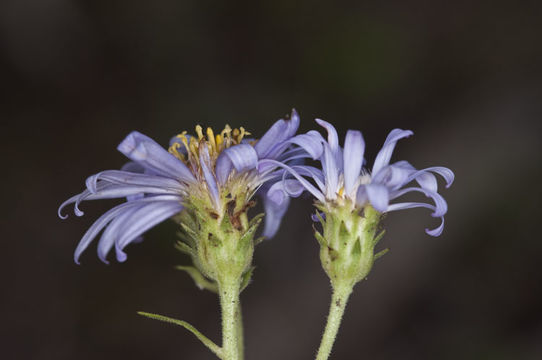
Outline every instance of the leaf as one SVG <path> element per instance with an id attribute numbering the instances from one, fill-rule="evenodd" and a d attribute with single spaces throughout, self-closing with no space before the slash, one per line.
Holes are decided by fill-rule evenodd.
<path id="1" fill-rule="evenodd" d="M 240 291 L 241 292 L 247 287 L 250 282 L 252 275 L 253 271 L 255 268 L 253 265 L 250 269 L 245 272 L 242 276 L 241 282 Z"/>
<path id="2" fill-rule="evenodd" d="M 177 325 L 182 326 L 193 334 L 209 349 L 217 356 L 222 359 L 223 357 L 222 348 L 216 345 L 215 343 L 205 336 L 194 327 L 190 324 L 184 321 L 157 314 L 150 313 L 139 311 L 137 313 L 142 316 L 150 318 L 156 320 Z"/>
<path id="3" fill-rule="evenodd" d="M 374 255 L 374 259 L 375 261 L 384 255 L 389 251 L 389 248 L 387 248 L 383 250 Z"/>
<path id="4" fill-rule="evenodd" d="M 257 216 L 250 223 L 249 227 L 239 240 L 239 249 L 246 249 L 251 243 L 253 241 L 254 235 L 263 217 L 264 216 L 260 216 L 261 214 Z"/>
<path id="5" fill-rule="evenodd" d="M 377 245 L 377 244 L 381 239 L 385 233 L 385 230 L 383 230 L 374 238 L 373 243 L 373 247 Z"/>
<path id="6" fill-rule="evenodd" d="M 313 224 L 314 235 L 319 244 L 323 247 L 327 246 L 327 243 L 325 239 L 322 235 L 316 228 Z"/>
<path id="7" fill-rule="evenodd" d="M 325 222 L 320 212 L 316 211 L 316 214 L 315 214 L 321 224 L 324 225 L 325 223 Z"/>
<path id="8" fill-rule="evenodd" d="M 175 245 L 175 248 L 180 251 L 191 256 L 195 256 L 196 255 L 194 249 L 193 249 L 188 245 L 181 241 L 177 241 Z"/>
<path id="9" fill-rule="evenodd" d="M 195 225 L 190 226 L 190 225 L 183 222 L 181 222 L 180 225 L 185 234 L 184 233 L 185 236 L 183 237 L 189 237 L 192 243 L 197 243 L 198 239 L 198 235 L 194 229 L 193 231 L 193 227 L 195 227 Z"/>
<path id="10" fill-rule="evenodd" d="M 191 277 L 196 284 L 197 287 L 202 290 L 205 289 L 218 294 L 218 288 L 217 284 L 206 278 L 197 268 L 190 266 L 176 266 L 175 268 L 179 270 L 187 272 Z"/>
<path id="11" fill-rule="evenodd" d="M 249 223 L 249 228 L 255 225 L 255 224 L 259 224 L 265 215 L 264 213 L 260 213 L 252 218 Z"/>
<path id="12" fill-rule="evenodd" d="M 264 236 L 259 236 L 258 238 L 254 239 L 254 246 L 255 246 L 261 243 L 262 241 L 266 239 L 266 237 Z"/>

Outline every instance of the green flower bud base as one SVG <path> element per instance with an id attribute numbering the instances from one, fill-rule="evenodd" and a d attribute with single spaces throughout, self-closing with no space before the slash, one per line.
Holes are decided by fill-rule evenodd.
<path id="1" fill-rule="evenodd" d="M 320 257 L 322 265 L 331 282 L 333 293 L 327 323 L 316 360 L 324 360 L 328 359 L 338 331 L 348 299 L 355 284 L 364 279 L 369 273 L 375 260 L 386 252 L 386 250 L 374 255 L 374 248 L 384 233 L 376 234 L 382 215 L 369 205 L 359 210 L 345 199 L 343 203 L 321 204 L 316 204 L 317 209 L 323 212 L 324 218 L 317 213 L 323 228 L 322 234 L 315 230 L 315 236 L 320 245 Z"/>
<path id="2" fill-rule="evenodd" d="M 243 359 L 243 338 L 241 306 L 239 296 L 242 290 L 249 284 L 253 269 L 252 264 L 254 249 L 258 239 L 254 239 L 255 233 L 263 217 L 262 213 L 248 221 L 247 210 L 254 205 L 246 196 L 245 192 L 225 193 L 223 197 L 224 208 L 219 211 L 209 202 L 201 201 L 202 197 L 198 196 L 189 197 L 184 210 L 176 219 L 182 229 L 179 235 L 182 240 L 177 243 L 177 248 L 191 257 L 194 266 L 178 266 L 177 269 L 185 271 L 189 274 L 200 289 L 206 289 L 217 293 L 220 299 L 222 314 L 222 322 L 223 344 L 218 350 L 207 346 L 223 360 L 238 360 Z"/>

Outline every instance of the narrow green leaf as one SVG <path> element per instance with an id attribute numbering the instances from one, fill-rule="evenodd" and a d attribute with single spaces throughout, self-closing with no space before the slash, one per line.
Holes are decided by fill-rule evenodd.
<path id="1" fill-rule="evenodd" d="M 324 219 L 323 218 L 320 213 L 321 212 L 316 211 L 316 214 L 315 214 L 322 225 L 326 224 L 325 223 Z"/>
<path id="2" fill-rule="evenodd" d="M 375 261 L 387 253 L 390 250 L 387 248 L 383 250 L 374 255 L 374 259 Z"/>
<path id="3" fill-rule="evenodd" d="M 322 235 L 316 228 L 313 224 L 314 235 L 316 239 L 320 245 L 321 247 L 327 246 L 326 240 L 325 239 Z"/>
<path id="4" fill-rule="evenodd" d="M 255 246 L 261 243 L 262 241 L 266 239 L 266 237 L 264 236 L 259 236 L 258 238 L 254 239 L 254 246 Z"/>
<path id="5" fill-rule="evenodd" d="M 263 217 L 258 215 L 257 217 L 250 222 L 250 225 L 246 232 L 245 232 L 239 240 L 239 247 L 240 249 L 244 249 L 248 247 L 249 245 L 253 240 L 254 234 L 256 231 L 260 223 L 261 223 L 262 218 Z"/>
<path id="6" fill-rule="evenodd" d="M 208 348 L 217 356 L 222 359 L 222 348 L 216 345 L 215 343 L 205 336 L 194 327 L 190 324 L 184 321 L 157 314 L 150 313 L 138 311 L 137 313 L 142 316 L 150 318 L 156 320 L 177 325 L 182 326 L 193 334 Z"/>
<path id="7" fill-rule="evenodd" d="M 252 276 L 253 270 L 256 268 L 253 266 L 242 275 L 240 291 L 241 292 L 247 287 L 250 282 Z"/>
<path id="8" fill-rule="evenodd" d="M 194 249 L 193 249 L 188 245 L 185 243 L 181 241 L 177 241 L 175 245 L 175 248 L 180 251 L 191 256 L 195 256 L 196 255 Z"/>
<path id="9" fill-rule="evenodd" d="M 260 213 L 252 218 L 249 223 L 249 228 L 255 225 L 255 224 L 259 224 L 265 215 L 264 213 Z"/>
<path id="10" fill-rule="evenodd" d="M 181 221 L 180 225 L 182 229 L 185 233 L 185 237 L 190 237 L 191 241 L 195 243 L 198 241 L 198 235 L 194 229 L 194 227 L 197 225 L 192 225 L 182 222 Z"/>
<path id="11" fill-rule="evenodd" d="M 218 288 L 217 284 L 206 278 L 197 268 L 190 266 L 176 266 L 175 268 L 179 270 L 187 272 L 191 277 L 196 284 L 199 289 L 205 289 L 218 294 Z"/>
<path id="12" fill-rule="evenodd" d="M 385 234 L 385 230 L 383 230 L 374 238 L 373 242 L 373 246 L 376 246 L 377 244 L 381 239 L 384 235 Z"/>

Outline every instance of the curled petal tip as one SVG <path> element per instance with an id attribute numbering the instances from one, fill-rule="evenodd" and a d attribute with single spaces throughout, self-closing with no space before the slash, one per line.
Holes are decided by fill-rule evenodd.
<path id="1" fill-rule="evenodd" d="M 137 131 L 132 131 L 125 137 L 117 147 L 118 150 L 123 153 L 128 152 L 130 152 L 136 145 L 136 141 L 135 137 L 142 135 Z"/>
<path id="2" fill-rule="evenodd" d="M 122 252 L 117 252 L 116 256 L 118 261 L 121 262 L 125 262 L 127 260 L 127 256 L 124 252 L 120 251 Z"/>
<path id="3" fill-rule="evenodd" d="M 408 129 L 406 130 L 398 128 L 395 129 L 391 131 L 393 132 L 400 133 L 402 137 L 409 137 L 413 135 L 414 133 L 413 131 Z"/>
<path id="4" fill-rule="evenodd" d="M 432 229 L 426 228 L 425 231 L 427 234 L 433 237 L 437 237 L 441 235 L 442 231 L 440 228 L 440 231 L 437 227 L 437 229 Z"/>
<path id="5" fill-rule="evenodd" d="M 451 174 L 450 178 L 446 179 L 447 181 L 445 186 L 446 188 L 450 188 L 453 183 L 455 179 L 455 176 L 453 172 L 451 170 L 450 172 L 450 176 Z"/>
<path id="6" fill-rule="evenodd" d="M 441 235 L 443 231 L 444 227 L 444 219 L 445 218 L 441 217 L 441 223 L 438 227 L 434 229 L 430 229 L 426 228 L 425 230 L 428 235 L 435 237 L 437 237 Z"/>

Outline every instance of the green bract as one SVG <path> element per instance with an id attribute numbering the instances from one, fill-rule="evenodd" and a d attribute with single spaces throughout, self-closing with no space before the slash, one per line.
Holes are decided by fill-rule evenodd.
<path id="1" fill-rule="evenodd" d="M 323 228 L 323 234 L 315 230 L 315 236 L 320 245 L 320 257 L 322 265 L 331 282 L 334 287 L 339 283 L 352 286 L 366 277 L 369 273 L 376 258 L 384 254 L 387 250 L 374 254 L 374 248 L 384 233 L 384 230 L 377 235 L 380 220 L 382 215 L 369 204 L 360 210 L 346 204 L 331 203 L 325 205 L 317 202 L 316 207 L 323 213 L 324 217 L 317 213 Z"/>
<path id="2" fill-rule="evenodd" d="M 181 227 L 180 236 L 182 240 L 178 242 L 177 248 L 191 256 L 195 267 L 179 267 L 191 275 L 198 287 L 216 291 L 216 284 L 223 282 L 227 278 L 242 278 L 242 287 L 246 286 L 250 279 L 254 249 L 256 242 L 254 238 L 255 233 L 264 215 L 262 214 L 255 216 L 252 220 L 248 220 L 247 211 L 255 204 L 249 200 L 249 195 L 239 190 L 232 192 L 224 192 L 222 196 L 225 206 L 222 213 L 217 213 L 216 209 L 203 197 L 197 196 L 189 196 L 184 209 L 176 218 Z"/>

